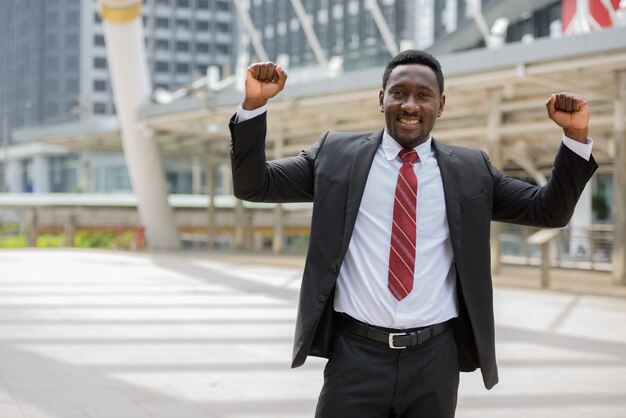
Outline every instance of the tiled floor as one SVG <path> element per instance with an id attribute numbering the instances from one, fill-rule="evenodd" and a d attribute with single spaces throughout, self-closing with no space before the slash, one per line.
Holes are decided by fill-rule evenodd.
<path id="1" fill-rule="evenodd" d="M 204 256 L 200 254 L 157 255 L 71 250 L 18 250 L 0 252 L 0 418 L 301 418 L 312 416 L 321 381 L 322 360 L 311 358 L 303 368 L 290 370 L 291 346 L 301 268 L 297 266 L 280 267 L 248 259 L 243 264 L 234 257 Z M 626 298 L 609 297 L 503 287 L 495 292 L 500 383 L 491 391 L 484 390 L 478 373 L 463 374 L 457 417 L 621 418 L 626 415 Z"/>

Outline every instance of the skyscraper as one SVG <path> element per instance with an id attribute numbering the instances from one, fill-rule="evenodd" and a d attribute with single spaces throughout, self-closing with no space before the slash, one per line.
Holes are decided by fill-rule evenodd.
<path id="1" fill-rule="evenodd" d="M 7 0 L 0 3 L 0 116 L 10 132 L 19 128 L 50 125 L 108 115 L 115 115 L 115 111 L 107 66 L 105 39 L 96 0 Z M 230 0 L 143 0 L 142 11 L 148 66 L 153 87 L 172 90 L 205 75 L 208 66 L 217 66 L 223 75 L 232 73 L 234 69 L 237 31 Z M 45 150 L 40 148 L 33 154 L 23 153 L 18 157 L 2 162 L 5 166 L 1 172 L 12 178 L 10 191 L 71 191 L 82 187 L 77 184 L 75 170 L 79 163 L 78 155 L 56 149 Z M 117 173 L 120 180 L 116 185 L 108 185 L 101 182 L 87 189 L 108 190 L 131 189 L 124 173 Z M 4 138 L 3 128 L 0 137 Z"/>

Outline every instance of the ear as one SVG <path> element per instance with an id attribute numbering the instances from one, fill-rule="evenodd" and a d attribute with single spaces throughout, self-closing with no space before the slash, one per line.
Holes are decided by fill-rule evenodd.
<path id="1" fill-rule="evenodd" d="M 380 90 L 379 91 L 379 108 L 382 114 L 383 113 L 384 113 L 383 101 L 384 97 L 384 90 L 382 89 Z"/>
<path id="2" fill-rule="evenodd" d="M 442 94 L 442 96 L 440 102 L 439 108 L 438 110 L 437 117 L 441 117 L 443 110 L 445 106 L 445 94 Z"/>

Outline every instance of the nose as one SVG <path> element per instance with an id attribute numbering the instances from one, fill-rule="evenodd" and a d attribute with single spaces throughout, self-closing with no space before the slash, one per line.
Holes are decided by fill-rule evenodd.
<path id="1" fill-rule="evenodd" d="M 406 99 L 402 104 L 402 110 L 408 113 L 413 113 L 417 111 L 418 107 L 417 101 L 416 101 L 414 96 L 412 95 L 408 95 Z"/>

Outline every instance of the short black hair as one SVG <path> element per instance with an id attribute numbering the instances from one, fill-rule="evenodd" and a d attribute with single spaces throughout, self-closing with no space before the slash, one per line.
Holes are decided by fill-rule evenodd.
<path id="1" fill-rule="evenodd" d="M 391 59 L 387 65 L 383 74 L 382 84 L 383 90 L 385 89 L 390 75 L 394 68 L 400 65 L 415 64 L 426 65 L 434 71 L 439 87 L 440 94 L 443 94 L 444 86 L 444 79 L 441 67 L 439 61 L 434 56 L 427 52 L 420 50 L 409 49 L 399 53 Z"/>

